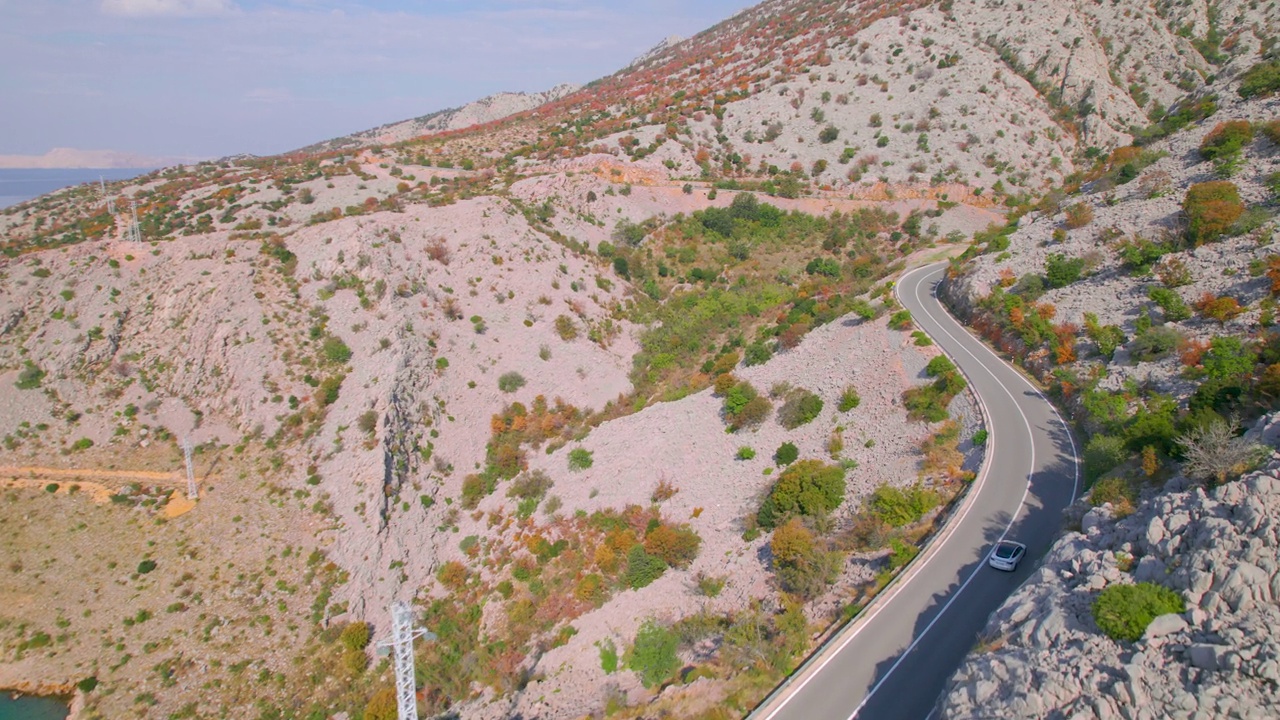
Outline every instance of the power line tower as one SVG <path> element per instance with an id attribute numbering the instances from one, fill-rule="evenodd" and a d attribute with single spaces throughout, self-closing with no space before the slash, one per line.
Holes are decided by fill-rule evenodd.
<path id="1" fill-rule="evenodd" d="M 194 500 L 198 499 L 198 492 L 195 480 L 193 466 L 193 446 L 189 438 L 184 438 L 183 445 L 187 483 L 187 495 L 189 499 Z"/>
<path id="2" fill-rule="evenodd" d="M 129 229 L 129 239 L 134 242 L 141 243 L 142 241 L 140 230 L 140 226 L 137 214 L 137 206 L 136 199 L 131 200 L 132 216 L 132 223 Z"/>
<path id="3" fill-rule="evenodd" d="M 115 205 L 114 198 L 108 194 L 105 184 L 105 179 L 100 174 L 100 187 L 107 206 L 108 213 L 114 215 L 115 211 Z"/>
<path id="4" fill-rule="evenodd" d="M 413 613 L 408 603 L 397 601 L 391 604 L 392 626 L 392 637 L 378 645 L 391 648 L 395 663 L 396 693 L 399 720 L 418 720 L 416 697 L 415 659 L 413 652 L 413 642 L 418 636 L 430 640 L 435 639 L 436 635 L 424 628 L 414 628 L 413 623 Z"/>

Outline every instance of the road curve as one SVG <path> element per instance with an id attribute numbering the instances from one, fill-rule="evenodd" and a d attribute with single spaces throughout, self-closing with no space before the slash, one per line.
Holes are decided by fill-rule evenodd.
<path id="1" fill-rule="evenodd" d="M 1061 526 L 1061 510 L 1076 497 L 1080 485 L 1075 441 L 1054 408 L 1028 380 L 978 340 L 944 310 L 934 291 L 947 266 L 936 264 L 908 271 L 897 284 L 897 298 L 912 314 L 914 322 L 961 368 L 984 406 L 989 427 L 988 458 L 958 514 L 934 542 L 881 597 L 751 716 L 765 720 L 923 719 L 930 716 L 946 682 L 975 643 L 990 614 L 1025 580 L 1051 543 Z M 985 566 L 985 560 L 995 542 L 1005 537 L 1027 544 L 1029 554 L 1016 573 L 1004 573 Z"/>

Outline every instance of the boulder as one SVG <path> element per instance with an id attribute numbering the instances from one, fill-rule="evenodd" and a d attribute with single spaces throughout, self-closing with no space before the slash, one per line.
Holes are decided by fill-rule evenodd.
<path id="1" fill-rule="evenodd" d="M 1181 632 L 1188 628 L 1188 624 L 1182 616 L 1174 613 L 1157 616 L 1148 626 L 1143 636 L 1145 640 L 1150 640 Z"/>
<path id="2" fill-rule="evenodd" d="M 1210 671 L 1218 671 L 1222 655 L 1226 648 L 1222 646 L 1207 644 L 1195 644 L 1188 647 L 1185 654 L 1191 665 L 1198 668 Z"/>

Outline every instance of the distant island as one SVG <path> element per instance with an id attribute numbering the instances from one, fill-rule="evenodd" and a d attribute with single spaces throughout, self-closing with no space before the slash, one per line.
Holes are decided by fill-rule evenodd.
<path id="1" fill-rule="evenodd" d="M 0 155 L 0 168 L 9 169 L 52 169 L 85 168 L 101 169 L 114 168 L 154 168 L 190 162 L 193 158 L 156 157 L 110 150 L 82 150 L 71 148 L 55 148 L 42 155 Z"/>

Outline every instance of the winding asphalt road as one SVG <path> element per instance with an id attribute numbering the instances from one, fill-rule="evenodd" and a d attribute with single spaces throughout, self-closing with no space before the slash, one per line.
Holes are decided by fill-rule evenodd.
<path id="1" fill-rule="evenodd" d="M 955 520 L 884 594 L 791 679 L 790 684 L 754 712 L 752 717 L 770 720 L 924 719 L 930 717 L 949 677 L 975 644 L 991 613 L 1025 580 L 1051 543 L 1061 526 L 1061 510 L 1073 500 L 1080 486 L 1074 439 L 1052 406 L 1028 380 L 980 342 L 945 311 L 933 293 L 947 266 L 936 264 L 908 271 L 897 284 L 897 296 L 914 320 L 962 370 L 984 405 L 989 425 L 988 459 Z M 1029 553 L 1016 572 L 1006 573 L 987 567 L 984 561 L 996 542 L 1005 537 L 1027 544 Z"/>

